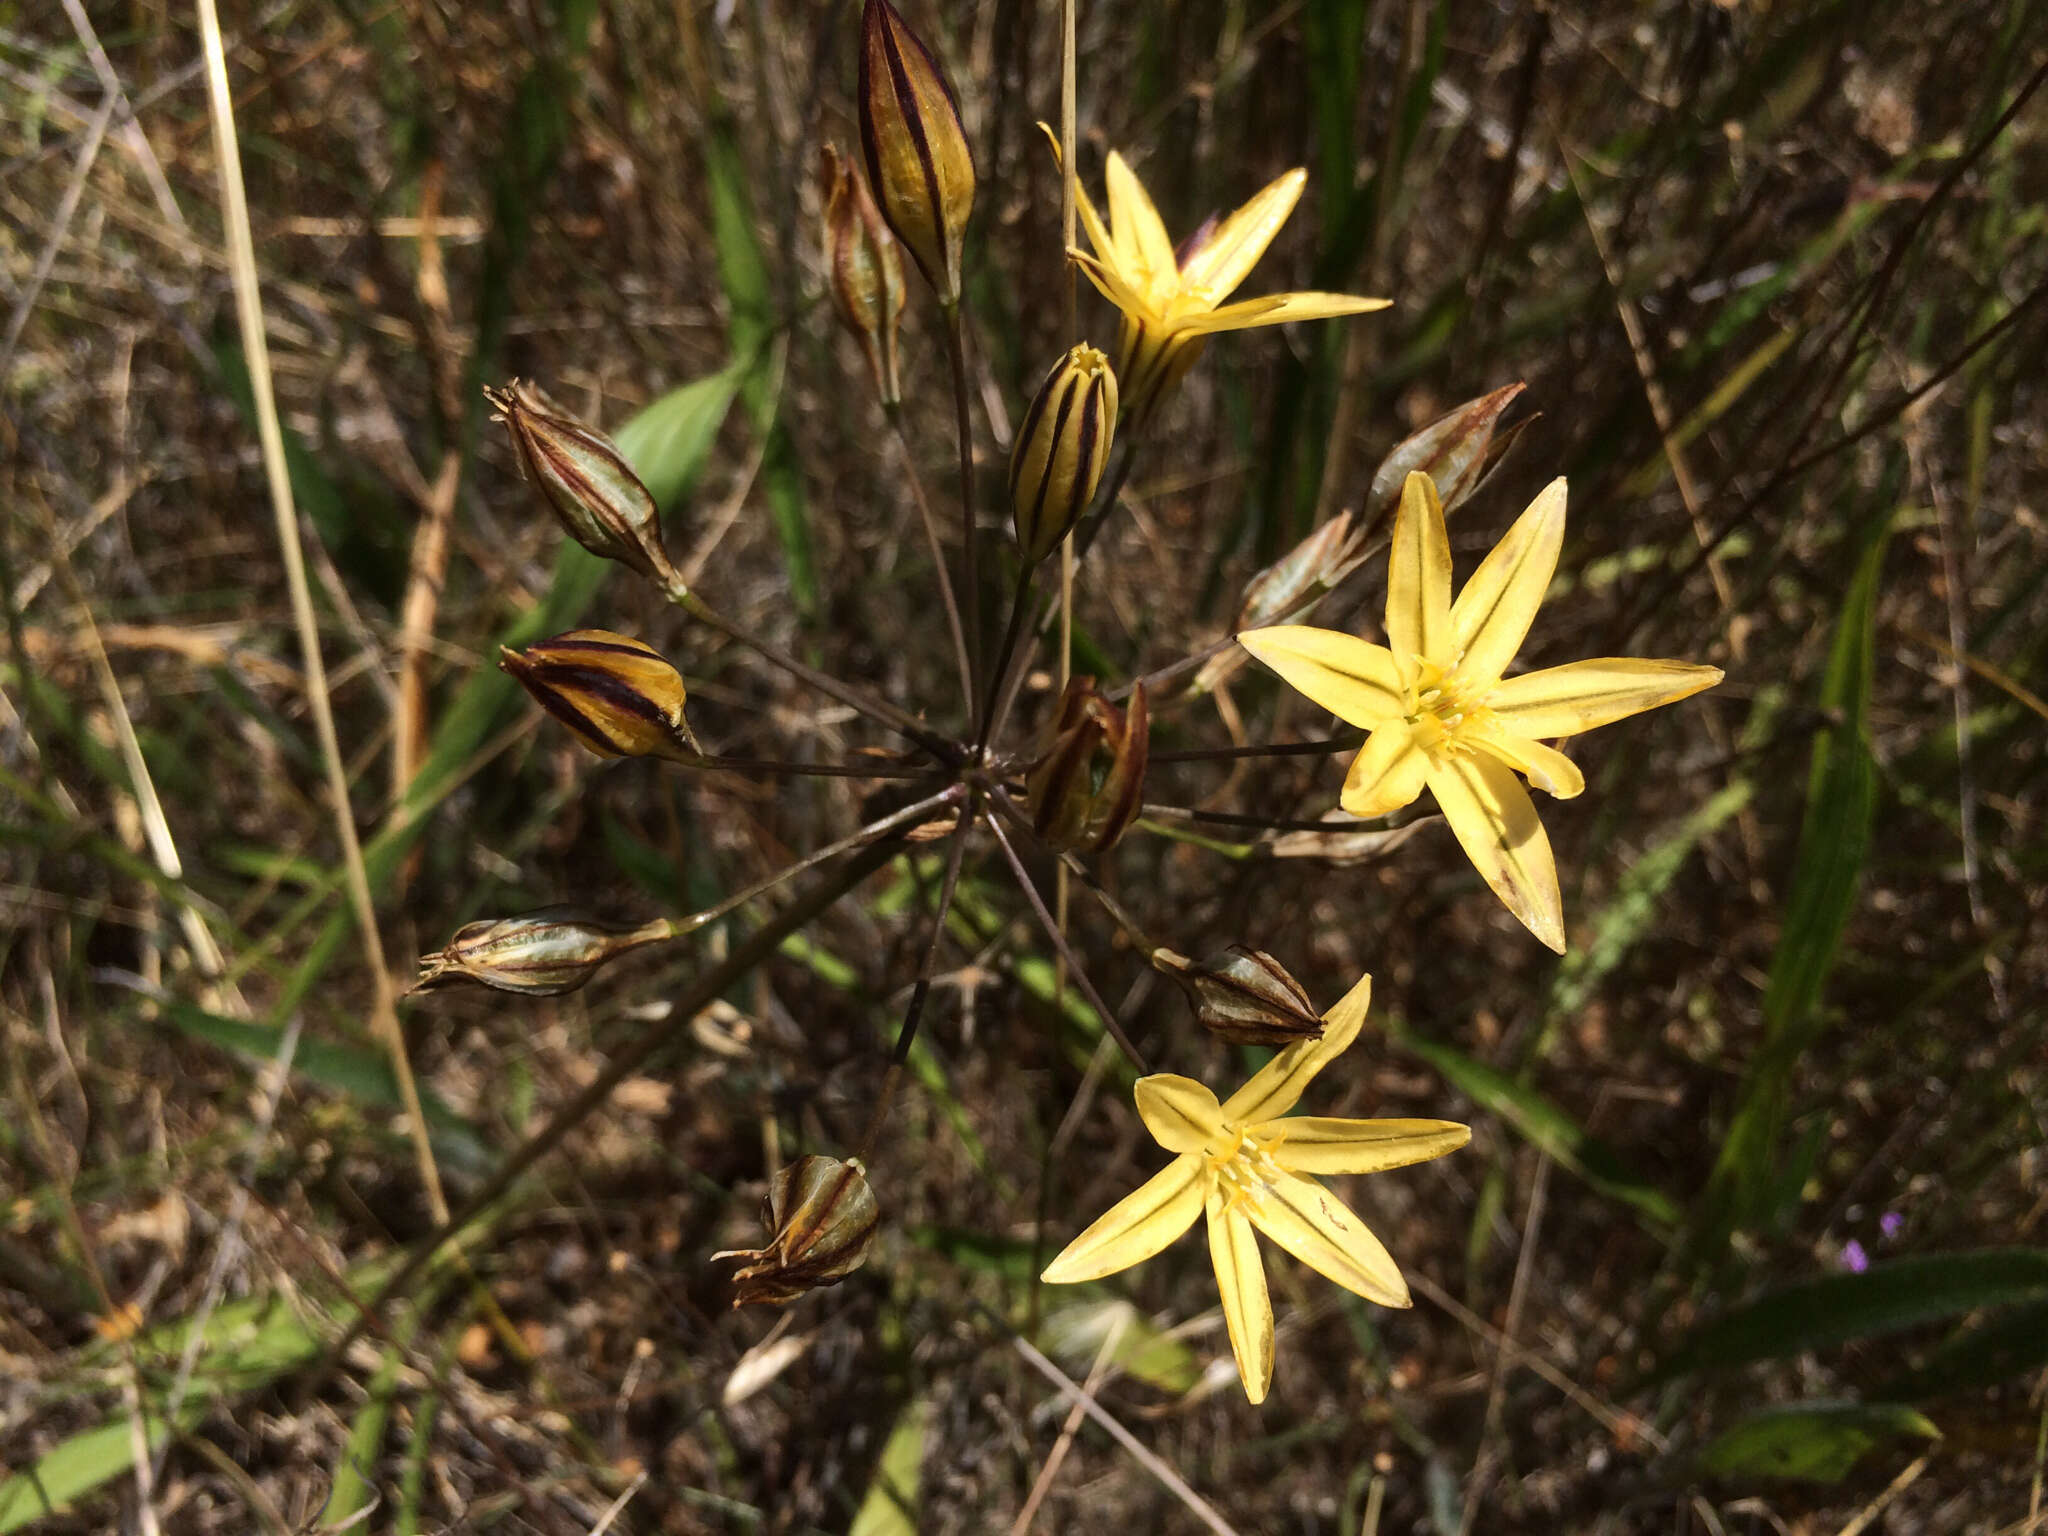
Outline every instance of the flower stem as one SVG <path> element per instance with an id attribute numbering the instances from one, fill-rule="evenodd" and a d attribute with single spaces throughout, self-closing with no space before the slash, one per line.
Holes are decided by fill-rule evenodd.
<path id="1" fill-rule="evenodd" d="M 1149 1071 L 1143 1056 L 1126 1034 L 1112 1009 L 1107 1005 L 1082 968 L 1036 888 L 1027 869 L 997 816 L 991 816 L 988 823 L 1021 891 L 1040 926 L 1067 967 L 1068 974 L 1131 1064 L 1142 1075 Z M 1023 825 L 1027 825 L 1018 809 L 998 787 L 992 790 L 994 802 Z"/>
<path id="2" fill-rule="evenodd" d="M 952 643 L 962 691 L 962 710 L 972 713 L 976 700 L 973 671 L 953 580 L 938 533 L 935 515 L 927 497 L 904 424 L 900 403 L 891 403 L 886 408 L 933 564 Z"/>
<path id="3" fill-rule="evenodd" d="M 1150 753 L 1150 762 L 1154 764 L 1294 756 L 1328 755 L 1357 748 L 1362 739 L 1348 734 L 1295 743 L 1261 744 L 1240 747 L 1197 749 Z"/>
<path id="4" fill-rule="evenodd" d="M 1274 819 L 1253 815 L 1208 811 L 1169 805 L 1146 803 L 1141 809 L 1141 816 L 1172 821 L 1190 821 L 1266 831 L 1296 831 L 1341 832 L 1364 830 L 1360 825 L 1303 819 Z"/>
<path id="5" fill-rule="evenodd" d="M 1010 669 L 1033 591 L 1033 569 L 1027 569 L 1020 573 L 1008 620 L 995 665 L 988 680 L 988 694 L 978 718 L 974 743 L 976 756 L 990 743 L 994 730 L 1001 724 L 995 714 L 997 700 Z"/>
<path id="6" fill-rule="evenodd" d="M 960 301 L 956 298 L 944 306 L 955 401 L 963 546 L 963 573 L 966 637 L 971 672 L 978 678 L 981 655 L 979 560 L 974 494 L 972 427 L 965 347 L 965 327 Z M 978 697 L 978 690 L 969 686 L 969 701 Z"/>
<path id="7" fill-rule="evenodd" d="M 751 774 L 864 779 L 915 780 L 932 778 L 934 770 L 895 763 L 879 763 L 871 767 L 856 763 L 807 763 L 712 754 L 691 757 L 681 756 L 668 759 L 684 767 L 700 771 L 722 771 Z"/>

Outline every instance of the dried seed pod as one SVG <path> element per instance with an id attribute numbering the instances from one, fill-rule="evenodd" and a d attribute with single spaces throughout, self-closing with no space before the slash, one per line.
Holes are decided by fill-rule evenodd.
<path id="1" fill-rule="evenodd" d="M 1076 525 L 1091 503 L 1109 456 L 1118 410 L 1116 377 L 1103 353 L 1086 343 L 1075 345 L 1045 379 L 1016 434 L 1008 476 L 1017 539 L 1026 565 L 1035 565 L 1049 556 Z"/>
<path id="2" fill-rule="evenodd" d="M 567 532 L 593 554 L 628 565 L 667 589 L 679 587 L 679 578 L 664 548 L 657 504 L 611 439 L 564 410 L 533 384 L 515 379 L 506 389 L 484 391 L 511 433 L 523 473 L 538 489 Z"/>
<path id="3" fill-rule="evenodd" d="M 714 1253 L 713 1260 L 735 1262 L 730 1278 L 733 1307 L 755 1304 L 784 1305 L 813 1288 L 834 1285 L 864 1264 L 880 1222 L 876 1201 L 859 1165 L 816 1154 L 800 1158 L 783 1168 L 771 1182 L 766 1214 L 771 1237 L 765 1248 Z"/>
<path id="4" fill-rule="evenodd" d="M 1407 475 L 1419 470 L 1431 476 L 1446 514 L 1477 492 L 1533 417 L 1526 418 L 1496 437 L 1498 418 L 1527 386 L 1517 382 L 1461 405 L 1413 433 L 1390 452 L 1375 472 L 1361 520 L 1361 528 L 1368 533 L 1382 527 L 1397 507 Z"/>
<path id="5" fill-rule="evenodd" d="M 934 58 L 888 0 L 865 0 L 858 86 L 860 130 L 865 161 L 882 214 L 945 304 L 956 304 L 960 296 L 962 245 L 975 191 L 975 171 L 954 98 Z"/>
<path id="6" fill-rule="evenodd" d="M 1304 989 L 1272 955 L 1236 944 L 1197 963 L 1167 950 L 1155 951 L 1152 963 L 1175 978 L 1186 993 L 1200 1023 L 1218 1037 L 1235 1044 L 1283 1046 L 1305 1038 L 1321 1038 L 1325 1026 Z"/>
<path id="7" fill-rule="evenodd" d="M 608 631 L 591 629 L 568 632 L 520 651 L 502 648 L 500 664 L 548 711 L 592 751 L 602 756 L 655 756 L 687 761 L 702 755 L 684 717 L 686 689 L 677 669 L 645 642 Z"/>
<path id="8" fill-rule="evenodd" d="M 1053 847 L 1086 855 L 1105 851 L 1118 841 L 1140 812 L 1149 753 L 1149 716 L 1143 685 L 1134 689 L 1127 710 L 1119 709 L 1097 693 L 1092 678 L 1076 677 L 1069 681 L 1052 727 L 1049 748 L 1027 773 L 1026 786 L 1036 832 Z"/>
<path id="9" fill-rule="evenodd" d="M 440 953 L 422 958 L 416 991 L 467 981 L 502 991 L 534 996 L 558 996 L 581 988 L 606 962 L 629 950 L 668 936 L 668 923 L 659 920 L 634 930 L 597 924 L 558 907 L 513 917 L 472 922 L 459 929 Z"/>
<path id="10" fill-rule="evenodd" d="M 863 350 L 883 404 L 895 405 L 900 399 L 898 328 L 907 294 L 897 245 L 887 229 L 858 169 L 845 162 L 832 144 L 821 149 L 820 179 L 824 195 L 823 246 L 834 310 Z"/>

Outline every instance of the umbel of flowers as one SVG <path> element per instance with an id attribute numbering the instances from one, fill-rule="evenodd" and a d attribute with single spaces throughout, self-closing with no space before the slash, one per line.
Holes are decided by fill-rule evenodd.
<path id="1" fill-rule="evenodd" d="M 630 952 L 677 941 L 747 908 L 755 930 L 697 984 L 714 997 L 822 909 L 891 861 L 937 848 L 942 869 L 904 1015 L 859 1136 L 767 1170 L 766 1243 L 714 1255 L 732 1303 L 784 1305 L 849 1277 L 886 1241 L 885 1203 L 868 1176 L 895 1122 L 888 1111 L 926 1007 L 969 845 L 1000 857 L 1025 912 L 1136 1073 L 1135 1110 L 1168 1163 L 1075 1235 L 1042 1274 L 1052 1284 L 1097 1280 L 1136 1265 L 1203 1222 L 1237 1368 L 1252 1403 L 1266 1397 L 1274 1371 L 1274 1324 L 1259 1239 L 1379 1306 L 1410 1304 L 1396 1261 L 1325 1179 L 1392 1170 L 1457 1150 L 1470 1131 L 1447 1119 L 1341 1119 L 1293 1112 L 1317 1078 L 1366 1037 L 1369 976 L 1323 1013 L 1257 933 L 1197 962 L 1148 937 L 1095 873 L 1120 845 L 1196 811 L 1153 800 L 1153 720 L 1193 709 L 1249 656 L 1364 735 L 1337 797 L 1353 818 L 1385 818 L 1428 794 L 1471 863 L 1513 914 L 1551 948 L 1567 943 L 1555 861 L 1526 786 L 1566 799 L 1584 789 L 1582 771 L 1553 743 L 1712 686 L 1720 672 L 1683 661 L 1599 659 L 1513 671 L 1559 559 L 1566 506 L 1562 479 L 1546 487 L 1454 595 L 1444 512 L 1480 487 L 1515 434 L 1496 430 L 1519 385 L 1471 401 L 1396 445 L 1360 499 L 1247 585 L 1232 640 L 1127 683 L 1080 675 L 1026 707 L 1024 681 L 1051 632 L 1058 551 L 1084 556 L 1209 338 L 1227 331 L 1370 313 L 1386 300 L 1298 291 L 1232 300 L 1301 198 L 1305 173 L 1292 170 L 1179 245 L 1121 153 L 1107 154 L 1105 220 L 1066 163 L 1090 249 L 1065 252 L 1118 314 L 1112 352 L 1076 338 L 1018 412 L 1005 488 L 1014 555 L 987 561 L 969 386 L 971 224 L 976 168 L 941 59 L 886 0 L 866 0 L 858 52 L 860 161 L 821 145 L 819 270 L 834 313 L 853 338 L 899 457 L 904 497 L 919 519 L 960 677 L 957 700 L 897 699 L 789 656 L 715 606 L 717 569 L 699 592 L 671 561 L 657 503 L 616 443 L 526 382 L 489 392 L 538 499 L 577 543 L 643 578 L 696 629 L 709 629 L 892 738 L 895 750 L 828 762 L 733 757 L 685 718 L 687 668 L 635 635 L 582 628 L 503 654 L 501 664 L 569 735 L 596 757 L 652 759 L 675 771 L 781 778 L 813 773 L 878 783 L 874 817 L 700 911 L 614 924 L 569 907 L 469 923 L 421 965 L 421 987 L 473 984 L 534 998 L 570 993 Z M 1133 1041 L 1039 889 L 1032 857 L 1078 879 L 1141 959 L 1177 981 L 1191 1003 L 1191 1028 Z M 952 367 L 952 412 L 906 402 L 899 322 L 908 298 L 899 245 L 926 278 Z M 1373 570 L 1386 574 L 1383 640 L 1308 624 L 1330 594 Z M 961 496 L 950 548 L 920 475 L 919 433 L 941 429 L 950 414 Z M 1193 1075 L 1151 1070 L 1154 1052 L 1201 1071 L 1211 1040 L 1278 1051 L 1225 1099 Z M 565 1108 L 535 1141 L 552 1147 L 603 1098 L 601 1086 Z M 600 1086 L 650 1058 L 667 1024 L 618 1051 Z M 1345 822 L 1315 845 L 1335 857 L 1356 837 Z M 1392 514 L 1385 561 L 1375 540 Z"/>

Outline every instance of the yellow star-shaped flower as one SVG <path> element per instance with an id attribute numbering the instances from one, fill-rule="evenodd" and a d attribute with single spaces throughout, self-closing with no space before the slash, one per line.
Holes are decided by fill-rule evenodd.
<path id="1" fill-rule="evenodd" d="M 1370 733 L 1347 773 L 1340 804 L 1354 816 L 1380 817 L 1410 803 L 1427 787 L 1479 873 L 1519 920 L 1549 947 L 1563 953 L 1565 941 L 1557 872 L 1547 836 L 1517 773 L 1557 798 L 1573 798 L 1585 788 L 1579 768 L 1544 740 L 1566 737 L 1687 697 L 1721 681 L 1720 669 L 1672 660 L 1598 658 L 1504 677 L 1536 614 L 1556 566 L 1567 503 L 1565 481 L 1557 478 L 1538 495 L 1452 601 L 1450 554 L 1442 506 L 1431 477 L 1416 471 L 1405 482 L 1390 546 L 1385 645 L 1306 626 L 1277 626 L 1241 633 L 1238 642 L 1309 699 Z"/>
<path id="2" fill-rule="evenodd" d="M 1095 254 L 1070 249 L 1069 255 L 1122 315 L 1116 374 L 1126 417 L 1140 419 L 1173 391 L 1198 358 L 1209 334 L 1217 332 L 1369 312 L 1388 307 L 1390 300 L 1315 292 L 1290 292 L 1226 304 L 1222 302 L 1244 281 L 1290 215 L 1306 183 L 1306 172 L 1299 167 L 1279 177 L 1225 219 L 1209 221 L 1177 252 L 1149 195 L 1120 154 L 1111 150 L 1105 171 L 1110 217 L 1107 227 L 1087 194 L 1077 188 L 1079 212 Z M 1046 128 L 1057 156 L 1058 139 Z"/>
<path id="3" fill-rule="evenodd" d="M 1466 1144 L 1471 1132 L 1461 1123 L 1414 1119 L 1359 1120 L 1288 1115 L 1311 1079 L 1356 1039 L 1366 1016 L 1372 983 L 1367 975 L 1324 1017 L 1325 1031 L 1279 1052 L 1226 1102 L 1192 1079 L 1168 1073 L 1141 1078 L 1134 1089 L 1138 1112 L 1156 1141 L 1178 1156 L 1168 1166 L 1110 1209 L 1069 1244 L 1042 1273 L 1049 1284 L 1094 1280 L 1154 1257 L 1204 1214 L 1228 1332 L 1243 1384 L 1252 1403 L 1262 1402 L 1270 1386 L 1274 1351 L 1273 1316 L 1254 1229 L 1338 1284 L 1376 1303 L 1397 1308 L 1411 1305 L 1407 1287 L 1387 1250 L 1348 1207 L 1315 1180 L 1314 1175 L 1378 1172 L 1438 1157 Z"/>

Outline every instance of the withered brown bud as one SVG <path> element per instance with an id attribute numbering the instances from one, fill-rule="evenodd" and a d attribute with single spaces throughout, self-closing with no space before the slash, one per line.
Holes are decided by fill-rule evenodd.
<path id="1" fill-rule="evenodd" d="M 484 393 L 510 431 L 523 473 L 538 489 L 567 532 L 594 555 L 624 563 L 669 590 L 681 584 L 664 547 L 657 503 L 613 441 L 559 406 L 536 385 L 515 379 L 505 390 L 486 389 Z"/>
<path id="2" fill-rule="evenodd" d="M 1149 715 L 1143 684 L 1134 689 L 1127 709 L 1119 709 L 1097 692 L 1092 678 L 1074 677 L 1067 686 L 1051 729 L 1049 748 L 1027 773 L 1026 786 L 1036 832 L 1054 848 L 1085 854 L 1101 853 L 1114 845 L 1140 813 L 1149 754 Z"/>
<path id="3" fill-rule="evenodd" d="M 858 85 L 860 131 L 866 166 L 882 213 L 945 304 L 957 303 L 961 290 L 962 245 L 975 191 L 975 171 L 953 95 L 933 57 L 888 0 L 865 0 Z"/>
<path id="4" fill-rule="evenodd" d="M 730 1277 L 733 1307 L 755 1304 L 784 1305 L 812 1289 L 836 1284 L 864 1264 L 880 1222 L 877 1204 L 861 1169 L 853 1163 L 817 1155 L 801 1157 L 783 1168 L 772 1180 L 765 1214 L 771 1237 L 765 1248 L 715 1253 L 711 1259 L 735 1264 Z"/>
<path id="5" fill-rule="evenodd" d="M 1224 1040 L 1238 1044 L 1280 1047 L 1305 1038 L 1321 1038 L 1325 1026 L 1304 989 L 1272 955 L 1236 944 L 1197 963 L 1165 949 L 1154 952 L 1153 964 L 1176 978 L 1186 993 L 1201 1025 Z"/>
<path id="6" fill-rule="evenodd" d="M 835 146 L 824 145 L 820 157 L 820 180 L 824 198 L 823 247 L 834 311 L 862 348 L 884 405 L 899 402 L 898 326 L 907 295 L 899 253 L 858 169 L 844 161 Z"/>
<path id="7" fill-rule="evenodd" d="M 669 936 L 667 920 L 659 920 L 634 930 L 598 924 L 557 907 L 508 918 L 483 920 L 464 925 L 438 954 L 423 957 L 416 990 L 426 990 L 466 981 L 502 991 L 534 996 L 560 995 L 580 989 L 606 962 L 631 949 Z"/>
<path id="8" fill-rule="evenodd" d="M 1415 470 L 1427 473 L 1435 483 L 1444 511 L 1448 514 L 1478 491 L 1533 416 L 1496 435 L 1500 415 L 1527 386 L 1518 382 L 1461 405 L 1413 433 L 1390 452 L 1375 473 L 1361 519 L 1361 528 L 1369 533 L 1382 527 L 1398 506 L 1406 477 Z"/>
<path id="9" fill-rule="evenodd" d="M 1323 598 L 1363 564 L 1367 555 L 1367 540 L 1349 511 L 1338 513 L 1280 559 L 1257 573 L 1247 584 L 1234 630 L 1238 632 L 1302 619 Z M 1209 659 L 1200 669 L 1190 691 L 1196 695 L 1209 692 L 1248 663 L 1249 657 L 1241 647 L 1228 647 Z"/>
<path id="10" fill-rule="evenodd" d="M 1012 453 L 1009 482 L 1016 536 L 1026 565 L 1036 565 L 1052 554 L 1088 509 L 1107 463 L 1118 413 L 1118 383 L 1103 352 L 1085 343 L 1072 347 L 1045 379 L 1017 432 Z"/>
<path id="11" fill-rule="evenodd" d="M 683 716 L 687 690 L 677 669 L 646 643 L 608 630 L 573 630 L 520 651 L 503 648 L 499 664 L 591 751 L 603 756 L 655 756 L 687 761 L 702 754 Z"/>

